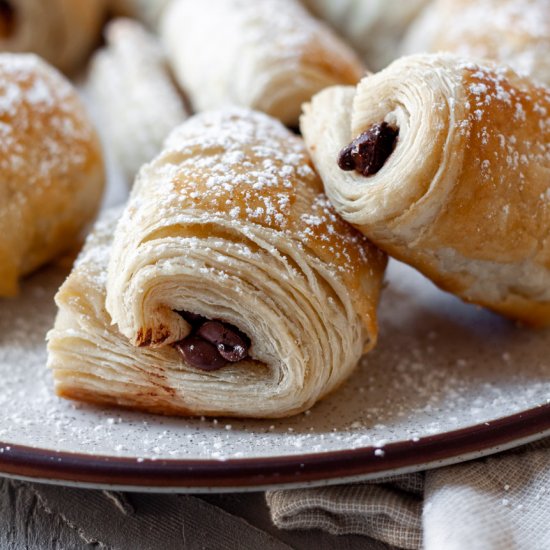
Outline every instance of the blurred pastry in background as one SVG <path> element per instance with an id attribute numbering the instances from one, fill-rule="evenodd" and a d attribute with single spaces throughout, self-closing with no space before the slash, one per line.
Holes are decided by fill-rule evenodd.
<path id="1" fill-rule="evenodd" d="M 161 23 L 161 35 L 177 80 L 189 97 L 193 107 L 197 112 L 232 104 L 260 110 L 279 119 L 288 126 L 297 126 L 302 104 L 318 91 L 332 84 L 355 84 L 367 71 L 356 54 L 323 23 L 313 17 L 295 0 L 211 0 L 198 2 L 193 0 L 177 0 L 168 6 Z"/>
<path id="2" fill-rule="evenodd" d="M 326 21 L 355 48 L 369 68 L 376 71 L 381 69 L 398 57 L 399 44 L 408 26 L 420 12 L 431 0 L 302 0 L 314 15 Z"/>
<path id="3" fill-rule="evenodd" d="M 17 294 L 19 278 L 31 272 L 73 246 L 77 242 L 84 227 L 93 220 L 99 207 L 104 185 L 103 163 L 99 140 L 76 92 L 71 85 L 60 73 L 32 54 L 0 54 L 0 197 L 0 296 L 11 296 Z"/>
<path id="4" fill-rule="evenodd" d="M 171 0 L 110 0 L 109 10 L 113 15 L 118 16 L 129 17 L 137 19 L 151 29 L 156 29 L 159 23 L 163 11 Z"/>
<path id="5" fill-rule="evenodd" d="M 510 66 L 519 73 L 527 75 L 544 84 L 550 85 L 550 0 L 435 0 L 411 26 L 402 44 L 402 53 L 407 54 L 426 52 L 447 51 L 472 57 L 490 59 Z"/>
<path id="6" fill-rule="evenodd" d="M 122 18 L 110 22 L 105 31 L 106 46 L 95 54 L 91 64 L 87 85 L 95 110 L 101 123 L 101 134 L 129 183 L 133 183 L 134 177 L 141 166 L 152 159 L 161 150 L 163 142 L 172 129 L 186 119 L 188 115 L 183 99 L 171 77 L 164 53 L 157 39 L 138 22 Z"/>
<path id="7" fill-rule="evenodd" d="M 0 51 L 19 52 L 34 52 L 64 72 L 71 72 L 79 69 L 95 45 L 100 39 L 101 29 L 106 13 L 105 0 L 0 0 Z"/>
<path id="8" fill-rule="evenodd" d="M 379 73 L 364 78 L 357 87 L 333 87 L 318 93 L 306 107 L 300 128 L 329 197 L 339 214 L 390 255 L 415 267 L 443 289 L 509 317 L 535 325 L 550 325 L 550 90 L 516 74 L 512 69 L 487 62 L 482 64 L 450 54 L 425 54 L 401 58 Z"/>

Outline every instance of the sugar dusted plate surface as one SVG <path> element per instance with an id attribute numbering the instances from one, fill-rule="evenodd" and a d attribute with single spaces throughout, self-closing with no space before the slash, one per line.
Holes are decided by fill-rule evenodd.
<path id="1" fill-rule="evenodd" d="M 372 477 L 451 463 L 514 446 L 550 433 L 550 331 L 534 331 L 516 326 L 486 311 L 465 304 L 439 290 L 407 266 L 392 261 L 380 311 L 381 325 L 379 344 L 343 387 L 303 415 L 280 421 L 240 421 L 233 419 L 183 419 L 148 415 L 113 409 L 104 409 L 56 398 L 46 363 L 45 335 L 56 315 L 52 297 L 68 271 L 59 267 L 50 268 L 26 280 L 20 298 L 0 302 L 0 472 L 18 477 L 28 477 L 64 483 L 186 491 L 257 488 L 278 485 L 306 485 Z"/>

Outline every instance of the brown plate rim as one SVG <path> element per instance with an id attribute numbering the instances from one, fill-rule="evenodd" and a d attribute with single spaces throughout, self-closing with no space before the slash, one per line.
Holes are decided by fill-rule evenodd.
<path id="1" fill-rule="evenodd" d="M 438 434 L 385 444 L 382 454 L 373 446 L 317 453 L 248 458 L 192 460 L 188 459 L 142 459 L 56 451 L 0 442 L 0 474 L 59 483 L 133 487 L 137 488 L 210 489 L 239 488 L 243 490 L 278 485 L 307 485 L 315 482 L 364 477 L 413 469 L 425 465 L 460 461 L 460 457 L 485 454 L 550 431 L 550 402 L 521 412 L 482 423 Z"/>

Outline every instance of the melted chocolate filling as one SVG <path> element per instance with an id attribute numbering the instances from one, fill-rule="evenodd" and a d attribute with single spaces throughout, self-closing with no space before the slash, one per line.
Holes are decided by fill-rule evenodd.
<path id="1" fill-rule="evenodd" d="M 342 170 L 349 171 L 353 170 L 366 177 L 376 174 L 383 166 L 395 148 L 399 132 L 390 126 L 385 121 L 380 124 L 375 124 L 366 131 L 353 140 L 350 144 L 341 150 L 338 156 L 338 165 Z"/>
<path id="2" fill-rule="evenodd" d="M 248 357 L 250 339 L 237 328 L 230 324 L 219 320 L 211 320 L 199 315 L 183 311 L 177 311 L 192 327 L 191 333 L 185 338 L 174 345 L 186 362 L 201 370 L 210 371 L 218 370 L 231 362 L 238 362 Z"/>

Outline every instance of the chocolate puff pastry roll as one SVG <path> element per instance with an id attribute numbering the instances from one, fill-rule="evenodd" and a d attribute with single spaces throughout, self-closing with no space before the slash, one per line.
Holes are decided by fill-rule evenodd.
<path id="1" fill-rule="evenodd" d="M 506 68 L 475 63 L 452 55 L 417 55 L 400 59 L 381 72 L 365 78 L 357 87 L 334 87 L 319 93 L 305 109 L 301 129 L 329 197 L 338 212 L 385 251 L 417 268 L 445 290 L 510 317 L 536 325 L 550 324 L 550 91 Z"/>
<path id="2" fill-rule="evenodd" d="M 546 85 L 550 85 L 550 0 L 435 0 L 413 24 L 405 37 L 402 49 L 405 54 L 428 52 L 446 51 L 470 57 L 483 58 L 494 60 L 500 64 L 507 64 L 521 74 L 527 75 Z"/>
<path id="3" fill-rule="evenodd" d="M 353 370 L 362 354 L 372 348 L 377 338 L 376 308 L 386 262 L 385 255 L 334 213 L 322 191 L 321 181 L 313 170 L 302 140 L 267 115 L 240 109 L 197 115 L 172 132 L 161 155 L 141 169 L 127 206 L 116 228 L 113 220 L 100 223 L 72 273 L 57 295 L 59 314 L 49 342 L 50 363 L 60 396 L 178 415 L 217 415 L 264 418 L 283 417 L 302 412 L 343 382 Z"/>
<path id="4" fill-rule="evenodd" d="M 100 38 L 101 26 L 105 16 L 105 0 L 1 0 L 0 5 L 0 51 L 21 52 L 34 52 L 65 72 L 77 69 Z"/>
<path id="5" fill-rule="evenodd" d="M 397 57 L 400 42 L 408 26 L 430 0 L 303 0 L 303 2 L 313 14 L 326 21 L 351 43 L 369 68 L 373 70 L 380 70 Z"/>
<path id="6" fill-rule="evenodd" d="M 93 219 L 99 207 L 104 184 L 103 161 L 99 141 L 86 112 L 75 90 L 61 74 L 32 54 L 0 54 L 0 297 L 17 294 L 19 278 L 31 272 L 75 245 L 80 233 Z"/>
<path id="7" fill-rule="evenodd" d="M 161 33 L 177 80 L 190 99 L 195 111 L 214 109 L 231 104 L 263 111 L 279 119 L 288 126 L 297 126 L 302 103 L 327 86 L 337 84 L 355 84 L 365 73 L 365 69 L 353 51 L 346 45 L 323 23 L 315 19 L 295 0 L 207 0 L 199 2 L 192 0 L 176 0 L 165 10 L 161 25 Z"/>

